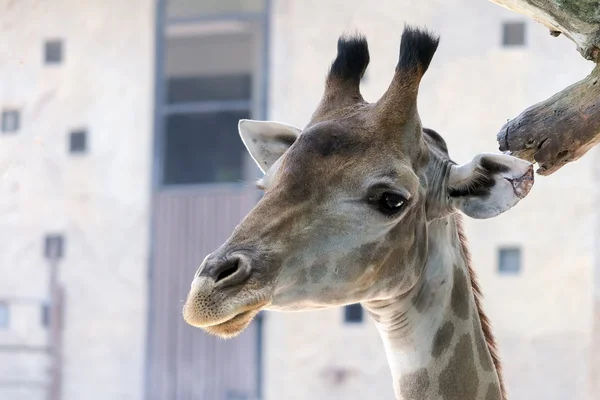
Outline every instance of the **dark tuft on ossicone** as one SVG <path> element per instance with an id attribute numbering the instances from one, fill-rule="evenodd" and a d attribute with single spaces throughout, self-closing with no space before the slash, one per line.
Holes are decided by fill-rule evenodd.
<path id="1" fill-rule="evenodd" d="M 354 36 L 341 36 L 338 40 L 338 51 L 337 56 L 332 65 L 330 71 L 330 76 L 343 80 L 353 80 L 360 81 L 369 63 L 370 57 L 366 38 L 362 35 L 356 35 Z"/>
<path id="2" fill-rule="evenodd" d="M 401 42 L 398 69 L 420 69 L 420 73 L 423 75 L 428 68 L 439 43 L 439 37 L 425 30 L 421 30 L 410 26 L 406 26 L 402 35 Z"/>

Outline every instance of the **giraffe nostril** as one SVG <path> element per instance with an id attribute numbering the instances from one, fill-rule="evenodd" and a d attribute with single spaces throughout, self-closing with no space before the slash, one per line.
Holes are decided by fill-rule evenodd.
<path id="1" fill-rule="evenodd" d="M 238 271 L 239 267 L 239 259 L 234 259 L 236 260 L 232 260 L 225 265 L 221 267 L 219 271 L 215 280 L 215 284 L 230 276 L 234 274 Z"/>
<path id="2" fill-rule="evenodd" d="M 207 258 L 201 267 L 198 276 L 201 282 L 205 282 L 204 278 L 209 278 L 215 285 L 222 289 L 231 286 L 241 284 L 247 280 L 251 274 L 252 270 L 249 260 L 239 255 L 231 255 L 227 256 L 220 256 Z"/>

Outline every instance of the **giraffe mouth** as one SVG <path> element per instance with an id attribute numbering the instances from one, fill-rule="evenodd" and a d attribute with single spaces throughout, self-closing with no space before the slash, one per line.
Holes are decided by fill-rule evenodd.
<path id="1" fill-rule="evenodd" d="M 247 310 L 237 314 L 225 321 L 214 325 L 200 327 L 208 333 L 223 338 L 231 338 L 236 336 L 243 332 L 250 324 L 254 318 L 262 308 L 257 308 L 255 309 Z"/>
<path id="2" fill-rule="evenodd" d="M 198 293 L 192 292 L 184 305 L 182 312 L 184 320 L 190 325 L 203 330 L 208 333 L 225 339 L 234 337 L 241 333 L 247 328 L 258 313 L 270 303 L 267 299 L 240 299 L 214 298 L 198 295 Z"/>
<path id="3" fill-rule="evenodd" d="M 506 178 L 511 184 L 513 188 L 513 191 L 517 198 L 522 199 L 528 194 L 532 187 L 534 183 L 534 178 L 533 165 L 531 165 L 528 170 L 524 175 L 519 178 L 513 179 Z"/>

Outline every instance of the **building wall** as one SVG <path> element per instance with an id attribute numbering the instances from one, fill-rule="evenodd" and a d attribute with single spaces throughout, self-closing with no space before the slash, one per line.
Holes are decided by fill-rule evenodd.
<path id="1" fill-rule="evenodd" d="M 11 325 L 9 330 L 0 332 L 0 344 L 47 345 L 47 332 L 40 322 L 40 302 L 48 299 L 48 266 L 43 256 L 43 237 L 48 233 L 64 233 L 66 241 L 66 254 L 59 267 L 59 279 L 65 289 L 63 400 L 140 399 L 142 394 L 146 314 L 147 268 L 153 96 L 154 32 L 154 3 L 149 0 L 108 1 L 40 0 L 0 1 L 0 108 L 18 108 L 21 113 L 21 129 L 15 134 L 0 134 L 0 297 L 11 300 Z M 48 356 L 37 353 L 2 353 L 0 357 L 0 377 L 12 370 L 14 379 L 48 380 Z M 22 387 L 0 388 L 0 399 L 46 399 L 43 389 Z M 59 39 L 63 41 L 64 61 L 57 65 L 44 65 L 44 40 Z M 88 131 L 88 152 L 82 155 L 68 154 L 69 132 L 82 128 Z M 13 304 L 27 297 L 31 302 Z"/>
<path id="2" fill-rule="evenodd" d="M 448 143 L 451 155 L 457 162 L 468 162 L 476 153 L 497 151 L 496 134 L 506 120 L 587 75 L 594 66 L 579 56 L 573 43 L 564 37 L 552 38 L 544 27 L 522 16 L 481 0 L 424 1 L 415 6 L 413 2 L 398 0 L 371 2 L 360 0 L 302 1 L 274 0 L 271 40 L 270 118 L 302 127 L 306 124 L 321 95 L 327 70 L 335 55 L 337 38 L 340 33 L 359 29 L 368 36 L 372 60 L 362 86 L 363 96 L 373 102 L 383 93 L 391 79 L 398 54 L 399 37 L 404 23 L 425 25 L 442 35 L 440 47 L 421 85 L 419 107 L 424 125 L 440 131 Z M 597 241 L 594 229 L 595 217 L 593 164 L 597 159 L 596 150 L 548 178 L 538 177 L 532 193 L 514 209 L 498 218 L 482 221 L 469 220 L 466 227 L 474 260 L 486 297 L 485 305 L 496 331 L 505 367 L 505 375 L 511 399 L 584 399 L 586 394 L 592 321 L 592 290 L 593 246 Z M 266 313 L 265 364 L 266 399 L 394 398 L 379 336 L 369 320 L 362 326 L 343 326 L 341 309 L 309 313 L 287 314 Z M 517 276 L 498 275 L 496 263 L 498 246 L 520 245 L 523 253 L 523 271 Z M 526 21 L 526 43 L 525 47 L 505 48 L 501 45 L 502 22 Z"/>

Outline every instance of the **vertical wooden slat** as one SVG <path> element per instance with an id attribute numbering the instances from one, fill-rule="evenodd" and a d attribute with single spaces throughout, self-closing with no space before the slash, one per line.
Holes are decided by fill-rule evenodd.
<path id="1" fill-rule="evenodd" d="M 226 188 L 217 190 L 212 189 L 158 193 L 154 203 L 155 238 L 154 249 L 152 308 L 154 315 L 150 328 L 149 367 L 150 380 L 147 400 L 225 400 L 228 391 L 256 396 L 257 330 L 254 325 L 236 339 L 225 341 L 215 338 L 185 324 L 181 316 L 181 308 L 194 274 L 204 257 L 222 244 L 255 203 L 256 197 L 253 189 Z"/>
<path id="2" fill-rule="evenodd" d="M 173 305 L 172 315 L 174 319 L 176 314 L 176 307 L 180 305 L 181 299 L 179 290 L 182 286 L 182 282 L 187 271 L 186 265 L 189 261 L 189 244 L 186 238 L 190 236 L 190 223 L 189 218 L 184 221 L 183 220 L 178 233 L 182 235 L 177 244 L 180 254 L 178 254 L 179 261 L 177 266 L 172 267 L 172 273 L 176 283 L 174 286 L 173 298 L 177 300 Z M 183 342 L 185 329 L 176 321 L 173 322 L 176 327 L 174 349 L 175 367 L 175 371 L 173 379 L 175 388 L 175 394 L 172 398 L 175 400 L 182 400 L 185 383 L 185 367 L 183 364 L 183 355 L 182 353 L 185 349 L 185 343 Z M 182 200 L 182 206 L 179 210 L 179 218 L 192 212 L 191 201 L 190 197 Z"/>
<path id="3" fill-rule="evenodd" d="M 157 400 L 165 398 L 166 378 L 165 372 L 162 367 L 166 363 L 165 356 L 166 352 L 164 346 L 167 344 L 164 332 L 160 331 L 160 327 L 166 325 L 165 319 L 168 314 L 164 309 L 166 296 L 164 283 L 166 278 L 166 269 L 155 267 L 153 276 L 154 282 L 161 282 L 161 285 L 156 284 L 152 296 L 154 301 L 151 305 L 154 316 L 154 326 L 150 327 L 151 333 L 150 337 L 153 337 L 153 347 L 149 350 L 154 357 L 149 357 L 152 362 L 153 380 L 154 386 L 151 392 L 152 400 Z M 169 213 L 167 207 L 167 203 L 161 197 L 157 196 L 156 202 L 157 206 L 156 212 L 157 223 L 155 229 L 156 241 L 163 244 L 164 248 L 160 251 L 155 253 L 155 266 L 165 265 L 168 258 L 168 246 L 167 242 L 169 233 L 163 228 L 166 224 Z"/>

